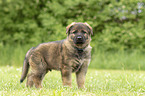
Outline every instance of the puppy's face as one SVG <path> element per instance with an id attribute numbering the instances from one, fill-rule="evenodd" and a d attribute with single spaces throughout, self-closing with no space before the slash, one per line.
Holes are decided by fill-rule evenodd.
<path id="1" fill-rule="evenodd" d="M 70 43 L 71 41 L 71 44 L 75 47 L 82 49 L 86 47 L 90 42 L 91 40 L 92 28 L 86 23 L 75 23 L 75 22 L 71 24 L 67 27 L 67 31 L 66 31 L 68 35 L 68 39 Z"/>

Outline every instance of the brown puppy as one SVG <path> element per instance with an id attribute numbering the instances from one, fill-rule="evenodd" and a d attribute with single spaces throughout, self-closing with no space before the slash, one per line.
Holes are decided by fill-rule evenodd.
<path id="1" fill-rule="evenodd" d="M 28 72 L 29 67 L 29 65 L 31 70 L 27 77 L 27 81 L 26 86 L 28 87 L 32 87 L 33 85 L 34 84 L 36 88 L 40 88 L 42 87 L 41 83 L 44 77 L 47 72 L 52 70 L 52 69 L 56 70 L 60 70 L 61 72 L 63 84 L 65 86 L 71 86 L 71 73 L 74 72 L 76 73 L 78 88 L 84 88 L 85 78 L 86 72 L 87 74 L 87 69 L 91 59 L 91 49 L 92 49 L 90 45 L 91 38 L 91 34 L 93 34 L 92 29 L 87 23 L 77 23 L 73 22 L 72 24 L 68 25 L 66 29 L 66 33 L 68 34 L 67 39 L 64 40 L 51 42 L 45 43 L 40 44 L 36 47 L 31 48 L 26 54 L 23 66 L 22 75 L 20 81 L 22 83 L 24 79 L 25 79 Z"/>

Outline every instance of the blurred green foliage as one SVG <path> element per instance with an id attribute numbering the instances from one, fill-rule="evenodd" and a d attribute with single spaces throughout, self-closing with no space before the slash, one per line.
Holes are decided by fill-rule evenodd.
<path id="1" fill-rule="evenodd" d="M 145 70 L 143 66 L 144 66 L 145 38 L 145 0 L 0 0 L 0 60 L 0 65 L 12 65 L 21 66 L 26 53 L 28 49 L 39 44 L 39 43 L 52 41 L 64 39 L 67 35 L 65 34 L 66 26 L 73 22 L 86 22 L 92 26 L 94 34 L 92 38 L 91 46 L 93 47 L 93 52 L 92 61 L 90 65 L 91 68 L 122 69 L 120 68 L 130 69 Z M 129 50 L 136 50 L 133 52 Z"/>
<path id="2" fill-rule="evenodd" d="M 144 43 L 145 37 L 145 0 L 0 0 L 0 46 L 10 45 L 14 45 L 21 44 L 19 45 L 34 44 L 38 44 L 42 42 L 46 42 L 56 40 L 60 40 L 66 38 L 65 30 L 66 26 L 72 22 L 86 22 L 90 24 L 93 28 L 94 34 L 91 45 L 96 48 L 100 48 L 106 50 L 119 50 L 136 49 L 145 50 L 145 41 Z"/>

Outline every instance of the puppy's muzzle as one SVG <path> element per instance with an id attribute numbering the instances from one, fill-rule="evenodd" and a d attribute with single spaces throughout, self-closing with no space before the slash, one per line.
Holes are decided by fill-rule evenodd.
<path id="1" fill-rule="evenodd" d="M 81 44 L 85 43 L 85 39 L 84 36 L 78 35 L 79 36 L 75 36 L 74 41 L 75 44 Z"/>
<path id="2" fill-rule="evenodd" d="M 83 39 L 83 37 L 81 36 L 77 36 L 77 40 L 80 41 L 84 40 Z"/>

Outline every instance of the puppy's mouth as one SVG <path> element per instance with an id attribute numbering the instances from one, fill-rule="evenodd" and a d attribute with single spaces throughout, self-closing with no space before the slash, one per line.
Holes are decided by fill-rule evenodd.
<path id="1" fill-rule="evenodd" d="M 85 40 L 83 36 L 75 36 L 74 40 L 73 40 L 75 44 L 84 44 L 85 42 Z"/>
<path id="2" fill-rule="evenodd" d="M 84 44 L 84 41 L 76 41 L 75 44 Z"/>

